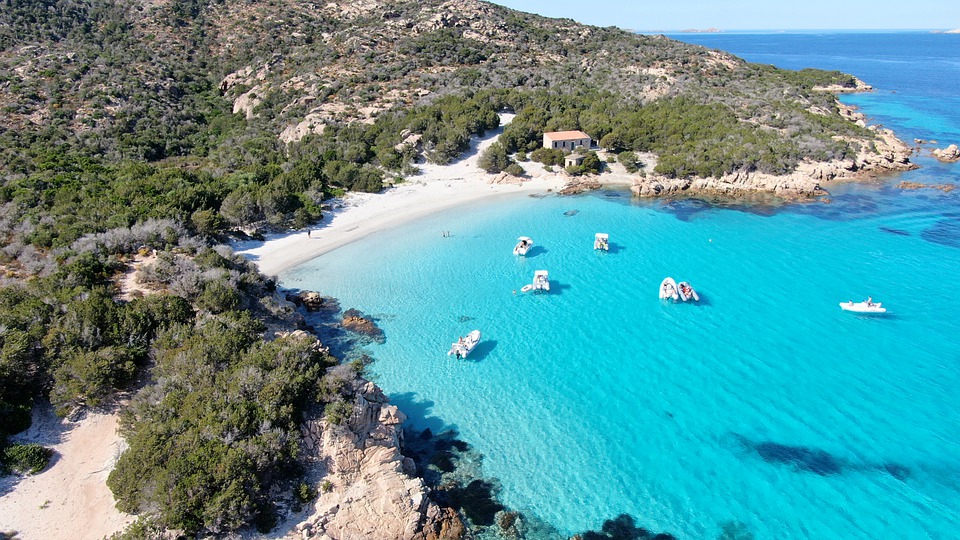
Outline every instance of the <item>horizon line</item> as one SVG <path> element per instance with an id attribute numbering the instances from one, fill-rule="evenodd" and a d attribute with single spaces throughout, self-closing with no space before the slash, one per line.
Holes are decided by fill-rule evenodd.
<path id="1" fill-rule="evenodd" d="M 918 32 L 941 33 L 957 33 L 960 28 L 719 28 L 709 27 L 704 28 L 662 29 L 628 29 L 637 33 L 662 33 L 711 34 L 756 32 L 761 33 L 818 32 L 857 32 L 861 33 L 870 32 Z"/>

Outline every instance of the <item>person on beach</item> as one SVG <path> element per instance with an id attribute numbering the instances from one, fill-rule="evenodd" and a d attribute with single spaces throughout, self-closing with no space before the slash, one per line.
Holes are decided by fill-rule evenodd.
<path id="1" fill-rule="evenodd" d="M 307 229 L 307 234 L 308 238 L 311 238 L 311 231 L 312 233 L 311 229 Z"/>

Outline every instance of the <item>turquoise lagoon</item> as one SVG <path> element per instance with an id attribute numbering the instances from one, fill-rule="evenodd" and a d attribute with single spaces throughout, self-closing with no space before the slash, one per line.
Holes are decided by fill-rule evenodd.
<path id="1" fill-rule="evenodd" d="M 899 190 L 898 180 L 957 184 L 960 168 L 919 157 L 923 169 L 878 182 L 832 186 L 829 201 L 771 206 L 739 206 L 698 201 L 637 201 L 624 191 L 607 190 L 576 197 L 507 197 L 426 218 L 342 248 L 281 275 L 283 286 L 319 290 L 378 318 L 388 340 L 368 347 L 371 376 L 409 416 L 413 428 L 453 429 L 483 455 L 483 473 L 499 481 L 503 503 L 548 522 L 564 535 L 599 527 L 604 520 L 627 512 L 643 527 L 685 539 L 718 538 L 723 523 L 740 522 L 757 538 L 956 538 L 960 527 L 960 310 L 960 191 Z M 851 97 L 907 139 L 933 132 L 957 118 L 927 122 L 923 133 L 897 123 L 896 109 L 917 107 L 908 94 L 897 104 L 870 110 L 876 97 Z M 690 281 L 702 295 L 700 304 L 675 304 L 657 299 L 658 284 L 666 276 Z M 475 328 L 483 330 L 483 341 L 466 362 L 445 356 L 451 341 Z M 838 302 L 870 296 L 890 309 L 885 317 L 866 317 L 840 311 Z M 536 269 L 549 269 L 553 289 L 549 294 L 521 294 Z M 537 244 L 527 258 L 510 254 L 518 235 L 530 235 Z M 612 248 L 608 254 L 591 250 L 595 232 L 610 232 Z"/>

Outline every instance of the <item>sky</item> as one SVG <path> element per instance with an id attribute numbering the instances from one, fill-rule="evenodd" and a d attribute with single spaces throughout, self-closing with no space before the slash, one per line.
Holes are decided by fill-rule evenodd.
<path id="1" fill-rule="evenodd" d="M 492 0 L 495 3 L 523 11 L 551 17 L 562 17 L 597 26 L 613 26 L 640 31 L 662 31 L 715 28 L 722 30 L 859 29 L 960 29 L 960 3 L 955 0 L 914 0 L 906 3 L 887 0 L 660 0 Z"/>

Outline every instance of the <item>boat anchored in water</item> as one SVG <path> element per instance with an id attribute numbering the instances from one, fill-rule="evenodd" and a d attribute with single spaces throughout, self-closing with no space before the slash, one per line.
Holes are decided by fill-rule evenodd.
<path id="1" fill-rule="evenodd" d="M 841 310 L 867 314 L 879 314 L 886 313 L 887 309 L 882 307 L 882 303 L 872 301 L 872 297 L 868 297 L 867 300 L 860 302 L 856 302 L 851 301 L 839 303 Z"/>
<path id="2" fill-rule="evenodd" d="M 466 358 L 479 342 L 481 337 L 481 332 L 478 330 L 474 330 L 465 336 L 461 336 L 457 342 L 452 343 L 451 348 L 448 352 L 448 356 L 454 356 L 458 359 Z"/>
<path id="3" fill-rule="evenodd" d="M 659 290 L 659 298 L 664 299 L 670 298 L 676 301 L 679 297 L 677 290 L 677 285 L 672 277 L 666 277 L 661 283 Z"/>
<path id="4" fill-rule="evenodd" d="M 594 248 L 596 250 L 609 251 L 609 235 L 606 233 L 596 233 L 595 237 Z"/>
<path id="5" fill-rule="evenodd" d="M 515 247 L 513 251 L 513 255 L 521 255 L 525 256 L 529 250 L 533 246 L 533 242 L 531 238 L 524 236 L 518 237 L 518 242 Z"/>
<path id="6" fill-rule="evenodd" d="M 548 271 L 544 270 L 537 270 L 534 274 L 533 283 L 525 285 L 521 288 L 521 292 L 540 291 L 544 291 L 548 292 L 550 289 L 550 285 L 548 277 Z"/>
<path id="7" fill-rule="evenodd" d="M 696 291 L 689 283 L 685 281 L 681 281 L 676 287 L 677 292 L 681 300 L 685 302 L 691 299 L 695 301 L 699 301 L 699 297 Z"/>

